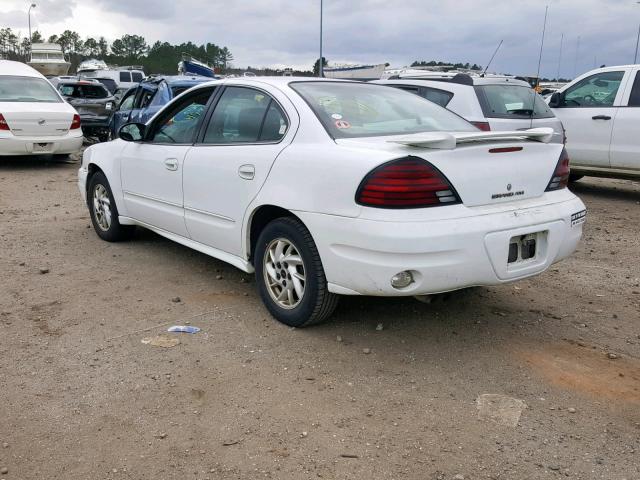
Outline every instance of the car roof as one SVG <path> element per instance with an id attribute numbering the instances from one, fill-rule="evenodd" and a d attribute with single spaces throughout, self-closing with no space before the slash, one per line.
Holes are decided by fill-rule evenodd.
<path id="1" fill-rule="evenodd" d="M 484 85 L 517 85 L 532 88 L 527 82 L 514 77 L 502 76 L 495 76 L 491 75 L 483 77 L 479 76 L 472 76 L 462 74 L 452 77 L 445 77 L 429 76 L 421 77 L 415 76 L 411 77 L 409 76 L 385 79 L 375 82 L 378 83 L 391 84 L 396 83 L 401 84 L 424 85 L 428 85 L 432 86 L 436 84 L 447 85 L 475 86 Z"/>
<path id="2" fill-rule="evenodd" d="M 217 80 L 213 80 L 200 84 L 196 88 L 203 88 L 210 85 L 220 85 L 229 84 L 244 85 L 248 86 L 252 85 L 256 86 L 265 85 L 269 85 L 280 88 L 287 88 L 291 83 L 312 82 L 354 83 L 359 83 L 366 84 L 366 82 L 349 80 L 322 78 L 318 77 L 270 76 L 257 76 L 255 77 L 240 77 L 226 78 Z"/>
<path id="3" fill-rule="evenodd" d="M 211 81 L 212 79 L 208 77 L 193 75 L 158 75 L 156 76 L 151 76 L 144 79 L 141 83 L 146 84 L 157 84 L 164 81 L 170 86 L 182 86 L 180 85 L 189 86 L 196 85 L 200 83 Z"/>
<path id="4" fill-rule="evenodd" d="M 8 60 L 0 60 L 0 75 L 11 75 L 29 77 L 39 78 L 46 79 L 46 77 L 33 68 L 21 62 L 14 61 Z"/>

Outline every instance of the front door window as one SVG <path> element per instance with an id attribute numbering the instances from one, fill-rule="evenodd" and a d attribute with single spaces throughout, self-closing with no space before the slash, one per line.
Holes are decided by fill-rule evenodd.
<path id="1" fill-rule="evenodd" d="M 563 107 L 577 107 L 588 108 L 609 107 L 613 106 L 619 88 L 624 75 L 624 71 L 612 71 L 610 72 L 603 72 L 592 75 L 580 81 L 576 84 L 566 90 L 564 96 Z"/>
<path id="2" fill-rule="evenodd" d="M 151 143 L 178 144 L 187 144 L 193 142 L 202 116 L 206 108 L 206 104 L 211 96 L 212 89 L 205 89 L 180 102 L 159 119 L 151 136 Z"/>

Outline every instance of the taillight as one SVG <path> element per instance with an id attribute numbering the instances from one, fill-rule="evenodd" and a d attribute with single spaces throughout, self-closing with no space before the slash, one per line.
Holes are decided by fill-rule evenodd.
<path id="1" fill-rule="evenodd" d="M 361 205 L 379 208 L 401 209 L 406 208 L 419 208 L 460 203 L 460 198 L 452 186 L 443 174 L 427 161 L 417 157 L 408 157 L 386 163 L 372 170 L 361 182 L 356 194 L 356 202 Z"/>
<path id="2" fill-rule="evenodd" d="M 79 115 L 75 113 L 70 127 L 70 130 L 72 130 L 80 128 L 81 124 L 81 120 Z"/>
<path id="3" fill-rule="evenodd" d="M 0 115 L 0 130 L 4 130 L 6 131 L 10 130 L 9 126 L 4 117 L 1 113 Z"/>
<path id="4" fill-rule="evenodd" d="M 475 121 L 477 122 L 470 122 L 479 129 L 483 131 L 491 131 L 490 124 L 487 122 L 479 122 Z"/>
<path id="5" fill-rule="evenodd" d="M 567 187 L 569 179 L 570 170 L 569 161 L 569 157 L 567 151 L 563 146 L 563 149 L 555 169 L 552 177 L 545 191 L 550 191 L 562 189 Z"/>

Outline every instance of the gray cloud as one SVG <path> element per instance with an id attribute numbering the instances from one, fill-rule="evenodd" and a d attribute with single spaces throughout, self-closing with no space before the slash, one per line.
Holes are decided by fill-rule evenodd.
<path id="1" fill-rule="evenodd" d="M 501 38 L 504 43 L 491 68 L 496 71 L 524 74 L 536 73 L 544 13 L 544 4 L 522 0 L 459 0 L 455 2 L 439 0 L 325 0 L 325 33 L 324 52 L 329 61 L 388 62 L 395 66 L 407 65 L 416 59 L 458 61 L 485 64 Z M 234 55 L 236 65 L 266 66 L 279 64 L 311 67 L 318 55 L 318 24 L 319 0 L 246 0 L 233 2 L 218 0 L 95 0 L 82 6 L 92 6 L 111 32 L 142 34 L 151 43 L 156 40 L 177 43 L 191 41 L 198 43 L 211 42 L 229 47 Z M 571 76 L 601 64 L 613 65 L 632 62 L 640 13 L 640 6 L 631 0 L 549 0 L 549 16 L 541 71 L 544 76 L 555 76 L 558 66 L 560 35 L 564 33 L 563 58 L 560 75 Z M 54 10 L 52 18 L 68 18 L 78 2 L 66 0 L 39 0 L 39 23 L 45 22 L 45 8 Z M 577 36 L 582 38 L 576 62 Z M 80 26 L 68 23 L 66 28 L 81 30 Z M 87 32 L 97 37 L 102 32 Z"/>
<path id="2" fill-rule="evenodd" d="M 77 0 L 36 0 L 37 7 L 32 10 L 32 21 L 40 23 L 55 23 L 69 19 L 77 5 Z M 0 16 L 0 25 L 18 29 L 24 29 L 27 25 L 27 10 L 30 2 L 24 1 L 25 10 L 12 10 Z"/>

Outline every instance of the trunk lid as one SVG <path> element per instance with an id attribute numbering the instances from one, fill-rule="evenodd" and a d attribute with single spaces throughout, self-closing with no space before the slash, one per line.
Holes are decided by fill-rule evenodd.
<path id="1" fill-rule="evenodd" d="M 561 144 L 548 144 L 524 138 L 517 138 L 522 132 L 495 132 L 461 133 L 432 132 L 423 134 L 393 137 L 371 137 L 364 139 L 341 139 L 335 141 L 340 145 L 347 147 L 365 147 L 370 148 L 375 145 L 377 151 L 384 150 L 399 158 L 410 156 L 419 157 L 429 162 L 441 171 L 447 178 L 459 195 L 464 205 L 469 207 L 496 204 L 539 197 L 543 195 L 555 169 L 563 147 Z M 548 140 L 552 133 L 545 129 L 532 133 L 540 140 Z"/>
<path id="2" fill-rule="evenodd" d="M 2 113 L 13 135 L 18 136 L 62 136 L 68 133 L 70 127 L 72 122 L 74 113 L 71 108 L 62 103 L 48 103 L 2 102 L 0 105 L 0 113 Z"/>

